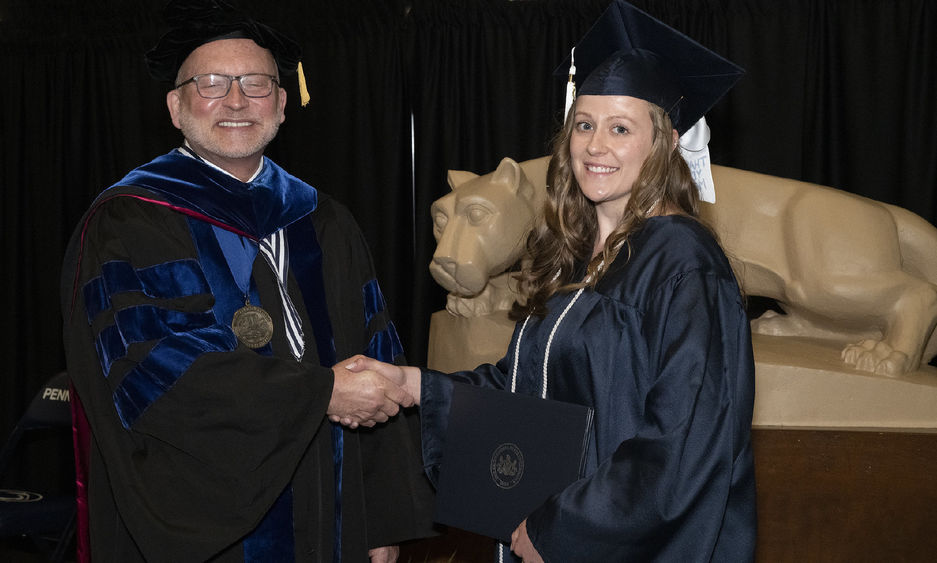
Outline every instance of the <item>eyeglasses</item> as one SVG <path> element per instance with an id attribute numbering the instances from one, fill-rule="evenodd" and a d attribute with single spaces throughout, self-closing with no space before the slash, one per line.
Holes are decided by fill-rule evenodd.
<path id="1" fill-rule="evenodd" d="M 270 75 L 258 73 L 235 76 L 211 73 L 213 74 L 198 74 L 176 85 L 175 88 L 179 88 L 191 82 L 195 84 L 199 95 L 204 98 L 214 99 L 226 97 L 233 81 L 237 81 L 244 95 L 251 98 L 263 98 L 268 96 L 272 93 L 274 84 L 279 85 L 277 78 Z"/>

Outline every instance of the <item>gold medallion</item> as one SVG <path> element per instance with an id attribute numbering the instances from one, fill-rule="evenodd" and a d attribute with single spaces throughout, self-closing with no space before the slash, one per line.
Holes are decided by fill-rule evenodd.
<path id="1" fill-rule="evenodd" d="M 273 334 L 273 323 L 269 314 L 262 308 L 251 305 L 248 299 L 243 307 L 234 312 L 231 324 L 231 328 L 238 339 L 247 346 L 254 349 L 263 347 L 270 342 Z"/>

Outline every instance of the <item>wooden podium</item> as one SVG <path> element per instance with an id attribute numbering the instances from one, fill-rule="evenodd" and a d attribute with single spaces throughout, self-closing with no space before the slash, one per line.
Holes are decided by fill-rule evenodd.
<path id="1" fill-rule="evenodd" d="M 847 370 L 839 360 L 841 344 L 799 339 L 753 335 L 756 363 L 756 395 L 753 428 L 758 510 L 758 536 L 757 561 L 767 562 L 885 562 L 927 562 L 937 560 L 937 480 L 929 478 L 937 469 L 937 368 L 928 366 L 898 379 Z"/>

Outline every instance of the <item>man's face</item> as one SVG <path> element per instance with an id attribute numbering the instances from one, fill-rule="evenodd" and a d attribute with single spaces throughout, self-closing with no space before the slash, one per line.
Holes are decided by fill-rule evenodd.
<path id="1" fill-rule="evenodd" d="M 241 164 L 258 162 L 264 149 L 275 136 L 285 118 L 284 109 L 286 101 L 286 91 L 274 85 L 272 95 L 262 98 L 250 98 L 244 95 L 236 81 L 224 98 L 208 99 L 200 96 L 194 83 L 189 83 L 169 92 L 167 102 L 173 123 L 183 134 L 194 150 L 202 157 L 225 169 Z M 234 76 L 256 73 L 278 76 L 277 68 L 272 54 L 249 39 L 226 39 L 211 42 L 199 47 L 191 53 L 180 68 L 177 84 L 197 74 L 213 73 Z"/>

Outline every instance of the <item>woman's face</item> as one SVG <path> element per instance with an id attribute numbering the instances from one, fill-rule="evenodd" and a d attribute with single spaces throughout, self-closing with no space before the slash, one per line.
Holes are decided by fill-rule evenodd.
<path id="1" fill-rule="evenodd" d="M 597 212 L 608 217 L 620 218 L 623 214 L 635 181 L 644 162 L 650 153 L 654 136 L 654 127 L 651 119 L 649 102 L 629 96 L 582 95 L 576 101 L 575 121 L 570 140 L 570 154 L 573 172 L 583 194 L 596 205 Z"/>

